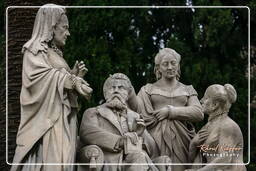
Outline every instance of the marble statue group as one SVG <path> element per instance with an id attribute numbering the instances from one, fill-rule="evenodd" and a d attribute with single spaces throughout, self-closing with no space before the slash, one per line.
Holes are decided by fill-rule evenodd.
<path id="1" fill-rule="evenodd" d="M 192 85 L 185 85 L 179 81 L 181 70 L 180 66 L 181 56 L 172 48 L 162 48 L 155 57 L 154 66 L 154 71 L 156 78 L 156 82 L 147 84 L 136 94 L 130 79 L 123 73 L 114 73 L 106 78 L 103 88 L 105 103 L 88 109 L 84 112 L 79 131 L 77 126 L 78 96 L 82 96 L 88 100 L 92 94 L 92 88 L 84 79 L 87 69 L 82 61 L 77 61 L 71 69 L 63 57 L 62 49 L 68 36 L 70 36 L 68 19 L 64 8 L 53 4 L 47 4 L 39 9 L 35 20 L 32 37 L 23 47 L 22 51 L 24 55 L 23 60 L 22 85 L 20 98 L 21 110 L 21 118 L 17 136 L 17 145 L 11 171 L 85 171 L 89 170 L 106 171 L 215 171 L 245 171 L 246 169 L 243 163 L 243 136 L 237 123 L 229 117 L 229 110 L 237 98 L 236 89 L 230 84 L 221 85 L 217 84 L 210 85 L 206 90 L 203 98 L 199 101 L 197 92 Z M 193 122 L 203 122 L 204 115 L 208 115 L 208 121 L 198 132 L 194 129 Z M 72 165 L 78 162 L 82 165 Z"/>

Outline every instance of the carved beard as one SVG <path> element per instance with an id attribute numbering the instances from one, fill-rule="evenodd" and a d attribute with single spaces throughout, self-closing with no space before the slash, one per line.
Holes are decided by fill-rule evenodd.
<path id="1" fill-rule="evenodd" d="M 119 110 L 117 111 L 122 111 L 126 109 L 126 104 L 124 98 L 119 94 L 113 94 L 107 101 L 106 103 L 107 107 L 111 108 L 112 109 Z"/>

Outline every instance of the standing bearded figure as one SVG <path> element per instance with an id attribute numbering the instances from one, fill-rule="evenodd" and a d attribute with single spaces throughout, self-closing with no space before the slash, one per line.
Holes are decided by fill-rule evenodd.
<path id="1" fill-rule="evenodd" d="M 80 139 L 84 145 L 96 145 L 101 148 L 104 154 L 104 163 L 112 164 L 114 165 L 104 165 L 103 170 L 119 171 L 123 170 L 132 171 L 146 171 L 144 170 L 156 171 L 159 169 L 154 166 L 149 156 L 152 156 L 155 151 L 155 143 L 153 139 L 145 129 L 145 125 L 143 119 L 141 119 L 139 114 L 131 110 L 127 106 L 128 95 L 132 86 L 129 79 L 125 74 L 117 73 L 107 79 L 104 84 L 103 90 L 106 103 L 97 107 L 86 110 L 83 117 L 80 129 Z M 121 166 L 122 163 L 130 163 L 130 165 Z M 129 146 L 133 146 L 133 150 L 129 151 Z M 135 165 L 144 163 L 146 165 Z M 151 166 L 147 164 L 151 162 Z"/>
<path id="2" fill-rule="evenodd" d="M 24 164 L 22 165 L 13 165 L 10 171 L 72 171 L 75 167 L 71 165 L 43 165 L 49 163 L 74 163 L 75 159 L 77 132 L 77 117 L 76 115 L 78 111 L 77 94 L 80 94 L 88 99 L 92 90 L 86 82 L 82 78 L 85 74 L 87 70 L 82 62 L 77 62 L 72 70 L 69 67 L 64 58 L 61 50 L 65 44 L 67 38 L 70 34 L 68 30 L 69 27 L 68 20 L 63 7 L 52 4 L 48 4 L 41 7 L 38 12 L 35 21 L 31 39 L 24 45 L 22 51 L 24 54 L 23 60 L 22 87 L 20 98 L 21 108 L 21 119 L 17 137 L 17 146 L 13 162 L 15 164 Z"/>

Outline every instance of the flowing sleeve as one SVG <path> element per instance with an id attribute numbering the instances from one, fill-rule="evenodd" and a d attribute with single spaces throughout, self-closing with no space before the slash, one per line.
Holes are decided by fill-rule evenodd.
<path id="1" fill-rule="evenodd" d="M 157 120 L 152 114 L 154 111 L 150 98 L 150 93 L 149 93 L 151 88 L 151 84 L 147 84 L 147 85 L 142 87 L 137 96 L 138 106 L 138 112 L 142 114 L 144 120 L 147 127 L 150 128 L 154 127 L 158 122 Z"/>
<path id="2" fill-rule="evenodd" d="M 174 107 L 174 106 L 170 108 L 170 114 L 169 119 L 179 120 L 183 120 L 188 121 L 195 122 L 203 120 L 204 116 L 201 105 L 197 97 L 197 93 L 195 89 L 194 89 L 192 85 L 188 86 L 186 86 L 186 90 L 188 93 L 189 94 L 187 104 L 186 106 L 178 107 Z"/>
<path id="3" fill-rule="evenodd" d="M 13 161 L 18 163 L 22 161 L 24 157 L 36 143 L 55 123 L 59 119 L 60 115 L 64 115 L 64 117 L 68 117 L 71 112 L 70 104 L 67 93 L 64 89 L 64 83 L 67 78 L 69 73 L 65 69 L 59 70 L 52 67 L 49 63 L 48 57 L 45 51 L 40 51 L 36 54 L 34 54 L 28 50 L 26 50 L 23 57 L 22 82 L 22 87 L 20 96 L 21 114 L 21 118 L 16 141 L 17 145 L 16 154 Z"/>
<path id="4" fill-rule="evenodd" d="M 26 50 L 24 56 L 23 61 L 22 84 L 22 88 L 20 97 L 21 109 L 21 121 L 18 134 L 17 141 L 18 144 L 26 144 L 31 142 L 29 141 L 35 141 L 41 136 L 50 128 L 63 112 L 64 108 L 68 115 L 70 109 L 70 104 L 68 99 L 67 94 L 64 90 L 65 81 L 68 77 L 69 73 L 65 69 L 59 70 L 54 68 L 49 64 L 47 54 L 41 51 L 36 55 L 32 54 L 30 51 Z M 27 137 L 29 137 L 36 140 L 28 140 Z M 63 109 L 63 105 L 65 106 Z"/>

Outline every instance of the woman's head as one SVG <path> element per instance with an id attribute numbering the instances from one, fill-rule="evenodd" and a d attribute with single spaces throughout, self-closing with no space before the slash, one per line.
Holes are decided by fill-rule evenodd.
<path id="1" fill-rule="evenodd" d="M 63 47 L 65 45 L 67 37 L 70 36 L 69 30 L 67 29 L 69 29 L 69 25 L 67 16 L 64 14 L 62 14 L 59 21 L 56 24 L 53 28 L 53 43 L 59 47 Z"/>
<path id="2" fill-rule="evenodd" d="M 175 50 L 168 48 L 163 48 L 165 49 L 161 49 L 155 57 L 155 66 L 154 70 L 157 80 L 162 79 L 160 78 L 164 77 L 168 79 L 176 78 L 179 79 L 180 75 L 180 63 L 181 57 Z"/>
<path id="3" fill-rule="evenodd" d="M 60 6 L 53 4 L 47 4 L 43 6 L 37 11 L 36 19 L 35 19 L 33 31 L 31 39 L 23 46 L 23 52 L 27 49 L 31 51 L 32 53 L 37 54 L 39 50 L 40 51 L 46 51 L 50 42 L 54 41 L 58 43 L 59 46 L 64 46 L 66 38 L 69 34 L 68 29 L 68 20 L 67 18 L 65 9 L 61 6 Z"/>
<path id="4" fill-rule="evenodd" d="M 237 94 L 235 88 L 230 84 L 225 84 L 224 86 L 216 84 L 214 84 L 207 88 L 206 93 L 205 91 L 204 97 L 199 101 L 202 103 L 203 111 L 204 113 L 209 114 L 215 113 L 217 111 L 224 113 L 227 113 L 229 110 L 233 102 L 234 103 L 235 102 L 237 98 Z"/>

